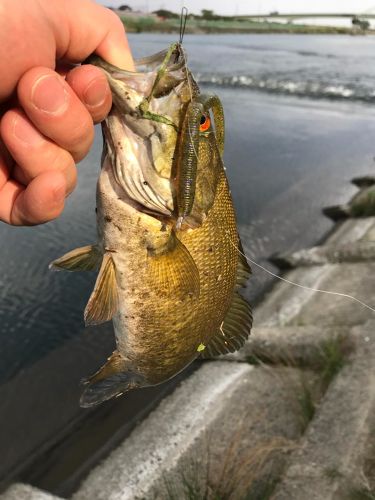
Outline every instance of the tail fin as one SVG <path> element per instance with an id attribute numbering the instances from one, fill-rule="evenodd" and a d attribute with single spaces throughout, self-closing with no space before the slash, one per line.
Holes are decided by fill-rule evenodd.
<path id="1" fill-rule="evenodd" d="M 103 366 L 94 374 L 86 380 L 83 381 L 85 388 L 80 399 L 80 406 L 86 408 L 94 406 L 136 388 L 139 388 L 146 385 L 144 377 L 140 374 L 133 372 L 128 369 L 126 360 L 116 350 Z"/>

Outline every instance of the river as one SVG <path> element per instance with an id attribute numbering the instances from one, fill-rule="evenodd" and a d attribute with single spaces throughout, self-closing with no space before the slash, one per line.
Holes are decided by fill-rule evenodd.
<path id="1" fill-rule="evenodd" d="M 206 92 L 216 92 L 223 102 L 226 119 L 225 161 L 246 252 L 254 260 L 274 271 L 266 258 L 274 252 L 295 250 L 316 243 L 330 229 L 331 223 L 320 214 L 323 206 L 345 202 L 355 190 L 349 183 L 352 177 L 373 172 L 375 147 L 375 37 L 308 35 L 185 35 L 184 45 L 189 57 L 189 66 Z M 100 128 L 89 156 L 80 163 L 78 187 L 68 201 L 65 212 L 57 221 L 36 228 L 15 228 L 0 224 L 1 257 L 0 266 L 0 337 L 1 343 L 0 392 L 7 395 L 0 403 L 0 442 L 5 442 L 21 425 L 24 437 L 15 442 L 4 475 L 11 465 L 22 459 L 57 428 L 64 426 L 71 415 L 80 412 L 75 396 L 83 365 L 97 364 L 97 358 L 108 355 L 110 345 L 108 328 L 103 328 L 103 346 L 99 332 L 91 335 L 84 332 L 82 312 L 96 278 L 89 273 L 54 273 L 48 270 L 48 262 L 74 248 L 95 242 L 95 185 L 99 170 L 101 147 Z M 129 37 L 135 56 L 143 56 L 162 49 L 176 39 L 174 35 L 134 34 Z M 36 441 L 27 448 L 24 443 L 34 435 L 41 425 L 33 416 L 47 410 L 49 400 L 58 402 L 55 428 L 49 430 L 47 422 Z M 256 267 L 247 292 L 254 301 L 269 283 L 269 277 Z M 69 358 L 69 344 L 78 340 L 81 359 L 86 363 L 69 363 L 69 359 L 61 360 L 57 353 L 62 352 Z M 64 383 L 64 393 L 56 395 L 56 377 Z M 25 379 L 39 367 L 39 376 Z"/>

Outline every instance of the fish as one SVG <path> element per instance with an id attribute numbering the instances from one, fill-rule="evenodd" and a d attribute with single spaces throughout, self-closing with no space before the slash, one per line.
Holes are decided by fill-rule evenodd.
<path id="1" fill-rule="evenodd" d="M 94 55 L 87 61 L 102 69 L 108 79 L 113 99 L 112 109 L 102 124 L 104 142 L 101 170 L 97 186 L 97 243 L 73 250 L 51 263 L 51 267 L 58 270 L 79 271 L 99 270 L 96 282 L 84 312 L 85 325 L 96 325 L 112 320 L 117 348 L 100 369 L 85 380 L 80 403 L 81 407 L 91 407 L 134 389 L 157 385 L 169 380 L 198 358 L 209 358 L 238 350 L 248 338 L 252 324 L 251 306 L 240 292 L 246 286 L 251 270 L 246 260 L 238 232 L 234 207 L 223 161 L 224 139 L 224 117 L 222 105 L 218 96 L 202 94 L 188 67 L 185 50 L 180 43 L 174 43 L 166 50 L 136 61 L 136 70 L 132 72 L 120 69 Z"/>

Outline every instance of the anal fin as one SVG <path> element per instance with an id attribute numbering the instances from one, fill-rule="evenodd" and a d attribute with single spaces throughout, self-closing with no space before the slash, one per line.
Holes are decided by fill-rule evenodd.
<path id="1" fill-rule="evenodd" d="M 49 266 L 50 269 L 58 270 L 77 271 L 88 271 L 95 270 L 98 268 L 102 258 L 102 255 L 96 245 L 90 245 L 82 247 L 73 250 L 52 262 Z"/>
<path id="2" fill-rule="evenodd" d="M 115 266 L 112 258 L 110 254 L 106 253 L 103 258 L 102 264 L 92 293 L 85 309 L 84 317 L 86 325 L 90 325 L 99 324 L 111 320 L 118 307 L 118 298 L 116 276 Z"/>
<path id="3" fill-rule="evenodd" d="M 187 297 L 198 297 L 200 292 L 200 281 L 199 272 L 194 260 L 187 249 L 173 232 L 167 245 L 161 249 L 155 250 L 150 249 L 149 254 L 148 263 L 150 275 L 150 279 L 155 287 L 163 293 L 174 294 L 177 300 L 183 300 Z"/>
<path id="4" fill-rule="evenodd" d="M 114 351 L 107 361 L 99 370 L 86 380 L 83 381 L 85 387 L 80 400 L 80 406 L 85 408 L 94 406 L 136 388 L 146 385 L 144 377 L 140 374 L 128 370 L 126 361 L 118 351 Z"/>
<path id="5" fill-rule="evenodd" d="M 250 305 L 242 296 L 235 292 L 230 306 L 223 322 L 218 332 L 213 336 L 208 344 L 201 353 L 201 358 L 208 358 L 229 353 L 234 352 L 242 347 L 247 339 L 250 333 L 252 325 L 252 314 Z"/>

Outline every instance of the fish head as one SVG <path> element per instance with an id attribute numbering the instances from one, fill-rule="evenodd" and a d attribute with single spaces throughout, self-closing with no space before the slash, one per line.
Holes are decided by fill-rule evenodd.
<path id="1" fill-rule="evenodd" d="M 136 71 L 132 72 L 123 70 L 107 63 L 96 55 L 88 62 L 102 68 L 106 75 L 112 92 L 113 106 L 103 125 L 105 143 L 104 156 L 109 158 L 116 182 L 121 186 L 125 201 L 129 200 L 139 205 L 147 212 L 170 216 L 174 209 L 174 196 L 172 179 L 179 132 L 187 103 L 198 93 L 198 88 L 187 68 L 185 54 L 179 43 L 171 45 L 168 49 L 151 56 L 135 61 Z"/>

